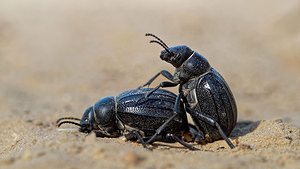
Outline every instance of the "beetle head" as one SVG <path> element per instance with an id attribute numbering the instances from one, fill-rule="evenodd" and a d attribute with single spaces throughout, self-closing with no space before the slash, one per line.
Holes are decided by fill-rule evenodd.
<path id="1" fill-rule="evenodd" d="M 79 131 L 82 132 L 89 133 L 93 130 L 99 130 L 95 121 L 94 113 L 93 110 L 93 106 L 92 106 L 88 108 L 84 113 L 82 117 L 80 122 L 80 126 Z"/>
<path id="2" fill-rule="evenodd" d="M 59 127 L 63 124 L 67 123 L 79 126 L 80 127 L 79 130 L 80 132 L 89 133 L 93 130 L 99 130 L 95 121 L 93 110 L 93 107 L 91 106 L 86 110 L 81 119 L 76 118 L 72 117 L 63 117 L 58 119 L 57 122 L 56 121 L 58 127 Z M 79 122 L 81 123 L 75 122 L 76 121 L 81 121 Z M 69 121 L 74 119 L 75 121 L 71 121 Z M 62 121 L 62 120 L 66 120 L 67 121 Z M 60 122 L 61 121 L 63 122 Z"/>
<path id="3" fill-rule="evenodd" d="M 89 133 L 94 130 L 96 130 L 100 131 L 105 134 L 113 136 L 120 134 L 118 128 L 118 121 L 116 120 L 115 109 L 116 104 L 115 103 L 114 97 L 105 97 L 101 99 L 95 104 L 95 105 L 88 108 L 84 113 L 81 119 L 76 118 L 72 117 L 63 117 L 58 119 L 56 123 L 59 128 L 62 124 L 68 123 L 73 124 L 81 127 L 79 129 L 80 132 Z M 73 120 L 80 121 L 80 123 L 76 122 L 69 120 Z M 66 120 L 67 118 L 67 121 L 63 121 L 61 120 Z"/>
<path id="4" fill-rule="evenodd" d="M 192 54 L 194 52 L 187 46 L 184 45 L 180 46 L 172 47 L 167 50 L 163 50 L 161 53 L 160 58 L 165 61 L 172 64 L 173 66 L 177 68 L 181 66 Z"/>
<path id="5" fill-rule="evenodd" d="M 181 66 L 192 54 L 193 52 L 189 47 L 184 45 L 180 46 L 173 47 L 169 48 L 163 41 L 156 36 L 152 34 L 147 33 L 146 36 L 151 36 L 157 39 L 158 40 L 151 40 L 150 43 L 157 43 L 162 46 L 165 50 L 162 51 L 160 57 L 163 60 L 167 62 L 172 64 L 173 66 L 177 68 Z"/>

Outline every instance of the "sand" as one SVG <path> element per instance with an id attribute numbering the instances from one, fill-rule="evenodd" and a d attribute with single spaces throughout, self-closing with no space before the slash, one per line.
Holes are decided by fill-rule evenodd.
<path id="1" fill-rule="evenodd" d="M 145 168 L 149 169 L 172 168 L 300 168 L 300 98 L 299 94 L 300 84 L 300 54 L 299 50 L 300 34 L 300 25 L 298 19 L 300 8 L 300 3 L 295 0 L 284 2 L 275 0 L 243 2 L 235 0 L 225 1 L 159 1 L 143 2 L 137 1 L 71 1 L 3 0 L 0 4 L 0 160 L 0 168 Z M 80 118 L 85 109 L 104 96 L 113 96 L 126 90 L 133 89 L 144 83 L 155 74 L 164 69 L 174 73 L 174 68 L 159 59 L 160 46 L 147 43 L 152 38 L 144 37 L 145 32 L 153 33 L 160 37 L 170 46 L 186 44 L 205 56 L 213 67 L 223 75 L 234 93 L 238 108 L 238 123 L 229 138 L 237 148 L 231 150 L 223 139 L 205 145 L 191 144 L 202 150 L 198 151 L 189 150 L 176 143 L 165 143 L 157 142 L 145 149 L 139 143 L 126 141 L 122 138 L 97 138 L 92 134 L 88 136 L 78 132 L 76 127 L 69 125 L 64 126 L 72 130 L 58 131 L 54 121 L 63 116 L 72 116 Z M 166 79 L 158 78 L 153 86 Z M 169 89 L 177 94 L 177 87 Z"/>

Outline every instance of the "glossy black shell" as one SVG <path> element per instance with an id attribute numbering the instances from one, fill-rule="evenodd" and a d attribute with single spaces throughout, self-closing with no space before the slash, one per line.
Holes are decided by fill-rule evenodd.
<path id="1" fill-rule="evenodd" d="M 230 89 L 225 81 L 221 75 L 216 71 L 212 67 L 207 72 L 201 76 L 196 78 L 190 79 L 187 83 L 183 84 L 184 102 L 190 108 L 197 111 L 209 116 L 216 120 L 220 125 L 226 135 L 227 135 L 232 131 L 236 124 L 237 118 L 237 110 L 235 101 Z M 199 131 L 203 132 L 203 134 L 209 142 L 216 140 L 221 138 L 221 136 L 216 128 L 199 119 L 192 116 L 192 118 L 197 127 Z"/>
<path id="2" fill-rule="evenodd" d="M 160 89 L 156 91 L 146 99 L 142 100 L 137 104 L 136 100 L 137 100 L 153 89 L 143 88 L 145 89 L 139 89 L 127 91 L 120 94 L 116 96 L 117 106 L 117 114 L 120 120 L 125 124 L 131 127 L 136 128 L 143 131 L 146 136 L 152 136 L 159 127 L 169 118 L 174 114 L 173 111 L 176 98 L 175 94 L 171 92 L 166 90 Z M 184 114 L 183 104 L 181 102 L 180 108 L 181 114 L 171 121 L 163 131 L 162 134 L 167 133 L 174 133 L 177 131 L 189 130 L 188 125 L 183 123 L 186 121 L 186 117 Z"/>

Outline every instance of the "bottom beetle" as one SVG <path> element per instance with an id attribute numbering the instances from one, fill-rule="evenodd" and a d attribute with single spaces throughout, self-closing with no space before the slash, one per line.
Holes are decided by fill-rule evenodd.
<path id="1" fill-rule="evenodd" d="M 176 111 L 178 112 L 175 118 L 173 118 L 155 138 L 150 142 L 159 141 L 177 141 L 184 146 L 192 150 L 198 149 L 184 142 L 183 140 L 188 142 L 193 141 L 197 134 L 195 127 L 187 122 L 187 119 L 184 111 L 182 102 L 179 102 L 180 105 L 175 105 L 176 95 L 169 91 L 161 89 L 154 92 L 147 100 L 141 101 L 137 105 L 136 100 L 152 90 L 150 87 L 146 89 L 139 89 L 126 91 L 116 96 L 110 96 L 102 98 L 97 102 L 86 110 L 81 119 L 70 117 L 64 117 L 57 120 L 58 127 L 65 123 L 69 123 L 80 126 L 79 131 L 87 133 L 94 132 L 99 137 L 118 137 L 124 135 L 127 140 L 138 140 L 146 147 L 145 142 L 153 136 L 158 128 L 174 115 L 173 111 L 174 107 L 177 107 Z M 81 121 L 80 123 L 74 122 L 69 120 Z"/>

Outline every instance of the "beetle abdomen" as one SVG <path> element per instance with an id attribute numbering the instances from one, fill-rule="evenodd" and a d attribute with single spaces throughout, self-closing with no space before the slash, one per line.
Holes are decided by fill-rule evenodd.
<path id="1" fill-rule="evenodd" d="M 232 131 L 236 123 L 237 117 L 237 110 L 235 101 L 230 89 L 227 84 L 219 73 L 212 68 L 211 68 L 210 72 L 203 76 L 199 78 L 197 85 L 196 90 L 197 95 L 196 95 L 198 103 L 194 109 L 198 111 L 213 118 L 218 122 L 225 133 L 227 135 Z M 216 128 L 206 123 L 195 118 L 193 118 L 194 121 L 200 129 L 202 131 L 209 134 L 210 140 L 211 141 L 221 138 L 219 133 Z"/>

